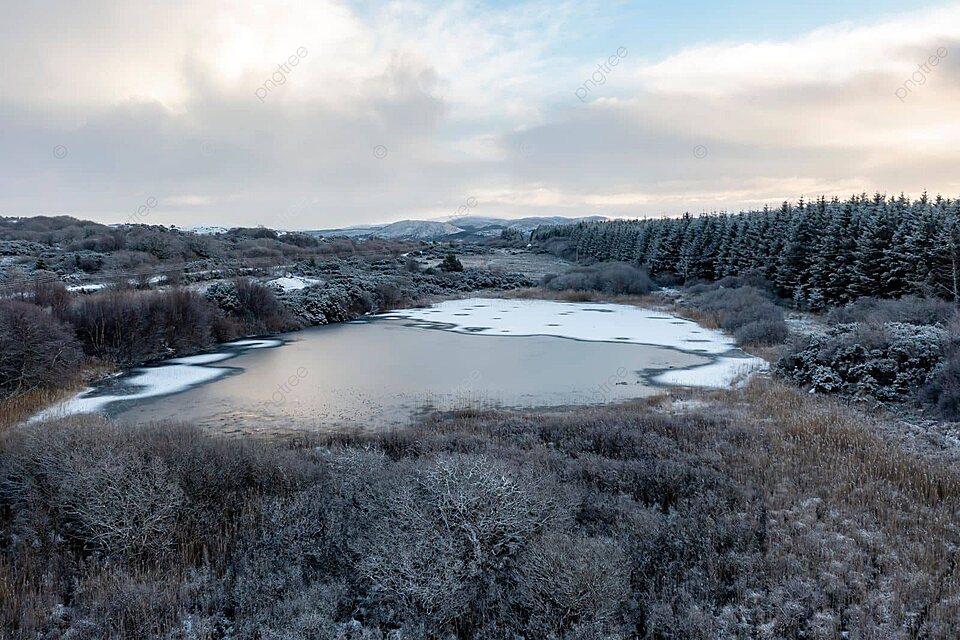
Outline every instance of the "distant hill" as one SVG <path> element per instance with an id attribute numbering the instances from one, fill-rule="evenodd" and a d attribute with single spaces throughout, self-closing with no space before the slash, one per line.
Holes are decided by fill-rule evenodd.
<path id="1" fill-rule="evenodd" d="M 399 240 L 455 240 L 470 241 L 497 236 L 506 228 L 517 229 L 527 233 L 542 225 L 560 225 L 573 224 L 583 221 L 591 222 L 606 221 L 604 216 L 592 216 L 577 218 L 570 218 L 558 216 L 511 219 L 476 216 L 465 216 L 438 220 L 406 220 L 384 225 L 368 225 L 331 229 L 312 230 L 304 232 L 313 235 L 359 237 L 373 236 Z"/>

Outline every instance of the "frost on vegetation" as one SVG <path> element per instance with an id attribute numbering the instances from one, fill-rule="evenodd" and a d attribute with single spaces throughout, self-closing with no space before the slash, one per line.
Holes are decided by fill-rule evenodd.
<path id="1" fill-rule="evenodd" d="M 466 269 L 461 272 L 433 273 L 400 271 L 402 265 L 391 260 L 358 267 L 349 263 L 337 264 L 334 277 L 329 277 L 323 285 L 284 291 L 280 296 L 285 306 L 306 326 L 322 325 L 349 320 L 361 315 L 416 302 L 434 296 L 444 296 L 486 289 L 508 290 L 531 286 L 531 282 L 522 274 L 496 273 L 481 269 Z"/>
<path id="2" fill-rule="evenodd" d="M 949 335 L 943 327 L 889 322 L 881 325 L 845 324 L 828 328 L 823 334 L 807 336 L 795 345 L 792 352 L 779 361 L 776 368 L 779 373 L 802 385 L 823 393 L 841 393 L 859 397 L 872 397 L 884 402 L 897 402 L 910 397 L 926 383 L 943 358 Z"/>

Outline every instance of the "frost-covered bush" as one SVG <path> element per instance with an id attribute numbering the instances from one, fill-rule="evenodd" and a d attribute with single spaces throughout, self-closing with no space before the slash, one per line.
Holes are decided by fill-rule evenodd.
<path id="1" fill-rule="evenodd" d="M 930 378 L 942 361 L 948 340 L 948 332 L 940 327 L 891 322 L 880 325 L 863 323 L 839 325 L 829 328 L 825 333 L 805 337 L 794 344 L 792 350 L 777 363 L 776 368 L 779 373 L 801 385 L 822 393 L 840 393 L 858 397 L 872 397 L 884 402 L 898 402 L 910 399 Z"/>
<path id="2" fill-rule="evenodd" d="M 34 255 L 38 255 L 50 249 L 50 246 L 41 243 L 18 240 L 0 240 L 0 255 L 7 256 Z"/>
<path id="3" fill-rule="evenodd" d="M 0 571 L 8 597 L 0 598 L 0 626 L 9 638 L 152 638 L 204 640 L 448 640 L 687 638 L 890 638 L 955 637 L 959 586 L 943 578 L 960 525 L 950 516 L 960 505 L 957 468 L 878 438 L 874 423 L 777 385 L 732 418 L 686 411 L 671 415 L 639 405 L 584 408 L 575 412 L 483 412 L 436 417 L 405 429 L 273 440 L 228 438 L 193 427 L 110 425 L 90 416 L 22 427 L 0 436 Z M 786 399 L 797 411 L 780 411 Z M 876 580 L 879 557 L 885 579 Z"/>
<path id="4" fill-rule="evenodd" d="M 543 287 L 557 291 L 590 291 L 611 294 L 629 294 L 642 295 L 650 292 L 653 288 L 653 284 L 645 271 L 627 263 L 601 263 L 596 265 L 574 268 L 563 274 L 548 274 L 540 281 Z"/>
<path id="5" fill-rule="evenodd" d="M 738 344 L 746 346 L 755 345 L 772 345 L 781 343 L 787 336 L 787 331 L 785 323 L 782 318 L 772 317 L 751 321 L 735 329 L 732 333 Z"/>
<path id="6" fill-rule="evenodd" d="M 497 273 L 482 269 L 465 269 L 461 272 L 442 272 L 436 271 L 410 272 L 402 260 L 388 260 L 375 263 L 348 264 L 333 263 L 300 270 L 306 276 L 322 273 L 328 277 L 328 281 L 322 284 L 280 294 L 282 302 L 303 325 L 310 326 L 346 321 L 362 314 L 417 301 L 428 297 L 470 292 L 485 289 L 507 290 L 530 286 L 531 282 L 521 274 Z M 332 272 L 336 277 L 329 277 Z"/>
<path id="7" fill-rule="evenodd" d="M 733 333 L 740 345 L 770 345 L 782 342 L 787 337 L 787 330 L 782 309 L 773 302 L 770 295 L 755 287 L 745 286 L 733 289 L 709 286 L 705 289 L 701 288 L 692 288 L 692 294 L 686 302 L 698 312 L 706 315 L 716 324 L 725 330 Z"/>
<path id="8" fill-rule="evenodd" d="M 242 331 L 248 334 L 260 334 L 275 333 L 295 327 L 285 308 L 279 301 L 271 289 L 245 278 L 238 278 L 232 281 L 215 283 L 208 288 L 204 296 L 218 308 L 241 325 Z"/>
<path id="9" fill-rule="evenodd" d="M 832 324 L 848 324 L 858 322 L 869 322 L 878 323 L 897 322 L 920 325 L 948 324 L 957 314 L 957 306 L 944 300 L 911 296 L 898 299 L 861 298 L 844 306 L 831 309 L 826 318 Z"/>
<path id="10" fill-rule="evenodd" d="M 335 280 L 320 286 L 314 286 L 285 294 L 284 301 L 302 323 L 309 326 L 322 325 L 346 321 L 373 309 L 373 302 L 367 291 L 352 281 Z"/>
<path id="11" fill-rule="evenodd" d="M 920 401 L 936 415 L 947 420 L 960 421 L 960 349 L 955 344 L 948 352 L 941 363 L 934 371 L 920 393 Z"/>
<path id="12" fill-rule="evenodd" d="M 384 613 L 392 610 L 403 616 L 418 615 L 430 628 L 439 629 L 457 618 L 472 626 L 481 626 L 490 618 L 499 618 L 509 603 L 500 601 L 501 594 L 490 590 L 490 584 L 508 581 L 516 569 L 519 555 L 530 547 L 545 531 L 562 527 L 569 516 L 561 506 L 562 498 L 543 480 L 508 463 L 483 455 L 445 455 L 401 476 L 374 522 L 360 564 L 361 575 L 369 581 L 371 604 Z"/>

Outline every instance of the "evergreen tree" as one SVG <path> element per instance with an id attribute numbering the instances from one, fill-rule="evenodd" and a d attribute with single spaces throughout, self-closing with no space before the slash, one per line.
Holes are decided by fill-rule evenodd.
<path id="1" fill-rule="evenodd" d="M 781 296 L 792 298 L 797 305 L 815 308 L 827 304 L 842 304 L 862 296 L 897 297 L 910 293 L 958 300 L 960 290 L 960 201 L 924 195 L 913 203 L 902 195 L 892 200 L 880 194 L 857 194 L 844 201 L 820 197 L 810 204 L 801 199 L 795 207 L 785 202 L 778 208 L 730 215 L 719 213 L 654 220 L 623 220 L 537 228 L 530 237 L 537 242 L 563 237 L 575 244 L 578 258 L 631 261 L 655 274 L 673 273 L 688 281 L 758 273 L 775 285 Z"/>

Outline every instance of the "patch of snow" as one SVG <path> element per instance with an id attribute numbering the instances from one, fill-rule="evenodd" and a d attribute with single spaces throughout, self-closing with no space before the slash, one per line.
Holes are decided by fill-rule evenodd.
<path id="1" fill-rule="evenodd" d="M 271 280 L 266 284 L 274 285 L 285 291 L 291 291 L 300 290 L 321 282 L 320 280 L 295 276 L 286 276 Z"/>
<path id="2" fill-rule="evenodd" d="M 81 413 L 92 413 L 100 411 L 113 402 L 135 400 L 172 394 L 186 390 L 192 386 L 212 381 L 228 373 L 228 369 L 209 368 L 186 364 L 171 364 L 154 367 L 133 369 L 135 374 L 124 381 L 125 385 L 130 385 L 134 390 L 128 394 L 99 394 L 97 389 L 89 388 L 77 395 L 37 414 L 28 421 L 29 423 Z"/>
<path id="3" fill-rule="evenodd" d="M 208 225 L 195 225 L 197 226 L 188 227 L 184 230 L 200 235 L 213 235 L 225 233 L 229 230 L 225 227 Z"/>
<path id="4" fill-rule="evenodd" d="M 734 385 L 740 386 L 748 380 L 751 375 L 768 369 L 769 365 L 765 360 L 755 357 L 720 356 L 711 363 L 694 367 L 667 371 L 654 377 L 653 381 L 661 384 L 677 386 L 712 388 Z"/>
<path id="5" fill-rule="evenodd" d="M 280 340 L 274 339 L 246 339 L 223 344 L 219 346 L 227 348 L 240 347 L 248 349 L 253 348 L 268 348 L 280 346 L 284 343 Z"/>
<path id="6" fill-rule="evenodd" d="M 701 410 L 706 409 L 709 405 L 702 400 L 694 399 L 678 399 L 673 400 L 671 404 L 671 409 L 675 412 L 681 413 L 684 412 Z"/>
<path id="7" fill-rule="evenodd" d="M 66 287 L 67 290 L 71 292 L 78 292 L 83 293 L 96 291 L 101 290 L 108 286 L 104 283 L 92 283 L 94 284 L 71 285 Z"/>

